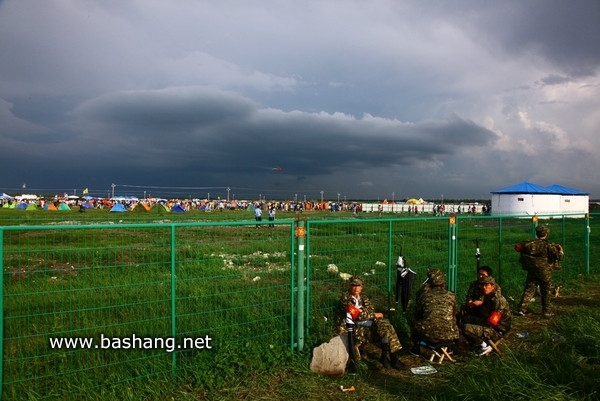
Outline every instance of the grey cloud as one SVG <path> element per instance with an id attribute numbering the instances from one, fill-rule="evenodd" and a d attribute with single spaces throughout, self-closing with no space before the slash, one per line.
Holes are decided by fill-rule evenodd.
<path id="1" fill-rule="evenodd" d="M 275 189 L 283 194 L 316 188 L 360 196 L 407 193 L 421 197 L 487 195 L 488 191 L 524 180 L 542 181 L 563 171 L 561 184 L 600 194 L 592 173 L 600 167 L 600 158 L 590 150 L 598 147 L 600 31 L 598 2 L 547 0 L 487 2 L 469 0 L 437 1 L 325 2 L 321 1 L 243 2 L 166 2 L 159 0 L 100 2 L 20 0 L 0 3 L 0 51 L 7 56 L 0 58 L 0 156 L 4 170 L 0 190 L 9 191 L 24 182 L 53 187 L 81 185 L 105 188 L 114 181 L 163 186 L 233 186 L 257 193 Z M 554 154 L 551 174 L 545 163 L 547 152 Z"/>
<path id="2" fill-rule="evenodd" d="M 558 75 L 554 74 L 541 78 L 541 83 L 547 85 L 558 85 L 570 82 L 574 81 L 573 80 L 572 78 Z"/>
<path id="3" fill-rule="evenodd" d="M 246 171 L 254 171 L 286 161 L 286 173 L 315 175 L 347 168 L 375 167 L 395 165 L 408 165 L 417 160 L 426 160 L 438 155 L 454 153 L 469 146 L 477 147 L 490 145 L 496 137 L 492 132 L 456 116 L 444 121 L 430 121 L 413 124 L 369 116 L 360 119 L 342 114 L 291 112 L 260 108 L 249 99 L 229 93 L 201 88 L 171 88 L 166 90 L 107 95 L 86 102 L 73 112 L 79 126 L 98 125 L 93 134 L 86 135 L 86 142 L 119 143 L 117 150 L 127 163 L 137 159 L 141 162 L 150 154 L 158 164 L 201 164 L 203 169 L 238 169 L 241 164 Z M 90 146 L 90 151 L 102 145 Z"/>

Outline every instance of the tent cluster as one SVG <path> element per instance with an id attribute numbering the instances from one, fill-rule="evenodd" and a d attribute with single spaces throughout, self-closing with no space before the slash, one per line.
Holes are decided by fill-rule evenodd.
<path id="1" fill-rule="evenodd" d="M 109 212 L 138 212 L 171 213 L 183 213 L 186 211 L 180 204 L 176 204 L 171 207 L 158 203 L 151 207 L 145 203 L 136 203 L 131 209 L 122 203 L 116 203 L 109 208 Z M 13 209 L 31 211 L 45 210 L 50 211 L 69 211 L 73 210 L 68 204 L 61 202 L 47 202 L 41 207 L 35 202 L 26 203 L 28 202 L 7 201 L 2 204 L 2 208 L 9 209 Z M 79 210 L 95 208 L 89 201 L 79 205 Z"/>
<path id="2" fill-rule="evenodd" d="M 65 203 L 53 203 L 49 202 L 40 207 L 36 202 L 29 202 L 20 201 L 22 202 L 12 201 L 6 201 L 2 204 L 2 208 L 9 209 L 14 209 L 30 211 L 44 210 L 55 211 L 68 211 L 72 210 L 70 206 Z"/>
<path id="3" fill-rule="evenodd" d="M 169 208 L 167 205 L 161 203 L 157 203 L 151 206 L 143 202 L 134 205 L 131 209 L 127 208 L 125 204 L 121 203 L 116 203 L 110 208 L 110 212 L 126 212 L 130 211 L 136 213 L 171 213 L 169 212 L 178 213 L 184 213 L 185 209 L 180 204 L 176 204 Z"/>

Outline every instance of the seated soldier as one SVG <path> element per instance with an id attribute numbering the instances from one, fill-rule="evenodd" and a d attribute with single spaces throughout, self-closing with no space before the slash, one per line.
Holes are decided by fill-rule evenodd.
<path id="1" fill-rule="evenodd" d="M 421 292 L 415 303 L 413 321 L 411 329 L 411 336 L 415 344 L 410 352 L 416 355 L 420 355 L 420 344 L 424 343 L 431 347 L 442 346 L 447 346 L 451 349 L 453 344 L 459 337 L 459 330 L 456 321 L 456 317 L 458 310 L 458 303 L 456 295 L 445 288 L 446 285 L 444 275 L 440 269 L 430 269 L 427 274 L 428 278 L 426 282 L 427 290 Z"/>
<path id="2" fill-rule="evenodd" d="M 466 313 L 462 318 L 462 324 L 461 329 L 463 335 L 471 345 L 480 346 L 476 352 L 478 356 L 483 356 L 489 354 L 493 350 L 488 340 L 496 341 L 503 337 L 510 329 L 511 323 L 511 312 L 507 300 L 497 291 L 497 285 L 493 277 L 489 276 L 485 276 L 478 280 L 483 296 L 482 305 L 475 308 L 468 308 Z"/>
<path id="3" fill-rule="evenodd" d="M 477 271 L 477 279 L 471 282 L 468 289 L 466 294 L 465 303 L 461 308 L 460 315 L 462 316 L 468 313 L 470 309 L 475 308 L 481 307 L 483 303 L 484 295 L 481 287 L 479 283 L 479 279 L 483 277 L 492 276 L 492 271 L 491 267 L 485 265 L 479 267 Z M 496 283 L 496 293 L 501 295 L 501 290 L 500 286 Z"/>
<path id="4" fill-rule="evenodd" d="M 387 318 L 385 320 L 382 313 L 375 312 L 374 308 L 369 298 L 362 294 L 363 286 L 363 281 L 360 277 L 352 276 L 349 281 L 349 290 L 343 293 L 339 302 L 338 319 L 338 323 L 335 334 L 340 335 L 347 332 L 346 323 L 346 317 L 349 309 L 355 310 L 357 315 L 354 319 L 354 343 L 359 346 L 368 342 L 372 335 L 375 341 L 379 342 L 382 352 L 380 361 L 385 368 L 392 368 L 402 370 L 409 368 L 398 359 L 398 353 L 402 347 L 398 337 L 394 328 Z"/>

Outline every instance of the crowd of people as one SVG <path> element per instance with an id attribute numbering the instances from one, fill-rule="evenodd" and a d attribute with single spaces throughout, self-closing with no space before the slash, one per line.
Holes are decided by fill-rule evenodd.
<path id="1" fill-rule="evenodd" d="M 440 269 L 432 268 L 427 271 L 427 279 L 418 290 L 408 317 L 411 344 L 410 353 L 419 356 L 441 348 L 450 356 L 458 346 L 468 347 L 479 357 L 487 355 L 494 351 L 493 345 L 505 337 L 510 330 L 513 316 L 509 303 L 503 295 L 490 266 L 478 266 L 476 279 L 470 283 L 463 304 L 459 306 L 458 296 L 447 289 L 445 275 Z M 352 345 L 358 350 L 367 343 L 374 343 L 381 348 L 380 362 L 383 367 L 404 370 L 409 368 L 399 358 L 402 347 L 397 333 L 391 322 L 378 312 L 368 296 L 363 293 L 364 282 L 362 278 L 354 276 L 349 279 L 348 290 L 341 295 L 338 307 L 335 335 L 352 334 Z M 557 269 L 564 255 L 563 247 L 548 240 L 549 227 L 540 225 L 536 229 L 536 238 L 517 244 L 514 249 L 520 253 L 520 262 L 527 275 L 522 297 L 518 307 L 517 316 L 529 315 L 528 306 L 536 288 L 540 288 L 542 313 L 545 318 L 553 316 L 550 303 L 550 295 L 552 288 L 552 271 Z M 403 260 L 397 263 L 399 274 L 406 274 L 407 268 Z M 350 355 L 361 354 L 352 349 Z"/>

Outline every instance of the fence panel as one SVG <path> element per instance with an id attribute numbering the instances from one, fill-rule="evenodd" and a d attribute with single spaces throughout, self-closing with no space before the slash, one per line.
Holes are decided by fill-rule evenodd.
<path id="1" fill-rule="evenodd" d="M 358 275 L 365 279 L 365 291 L 379 308 L 395 309 L 396 273 L 395 263 L 400 254 L 405 256 L 409 267 L 417 273 L 418 280 L 424 278 L 429 267 L 446 268 L 448 257 L 448 219 L 431 218 L 420 218 L 363 220 L 327 220 L 307 222 L 308 246 L 307 276 L 309 285 L 307 323 L 313 335 L 325 338 L 331 335 L 337 322 L 335 311 L 340 294 L 347 289 L 346 279 L 351 275 Z M 419 283 L 415 283 L 414 291 L 418 288 Z"/>
<path id="2" fill-rule="evenodd" d="M 3 399 L 85 399 L 91 390 L 99 400 L 105 395 L 120 399 L 127 398 L 132 390 L 148 380 L 168 380 L 172 374 L 200 363 L 209 371 L 216 349 L 251 343 L 284 345 L 291 346 L 293 340 L 292 235 L 293 222 L 277 222 L 271 227 L 265 225 L 258 229 L 250 223 L 204 223 L 55 226 L 12 226 L 1 229 L 3 277 Z M 186 337 L 195 341 L 196 350 L 183 342 Z M 51 347 L 50 340 L 63 341 L 62 347 Z M 67 347 L 66 341 L 78 341 L 84 339 Z"/>
<path id="3" fill-rule="evenodd" d="M 192 225 L 177 227 L 176 293 L 176 331 L 179 336 L 187 337 L 212 338 L 216 347 L 239 348 L 240 344 L 268 344 L 279 347 L 293 347 L 295 333 L 294 312 L 294 288 L 293 222 L 282 223 L 278 222 L 272 228 L 264 224 L 261 229 L 256 229 L 254 224 L 227 223 L 198 226 Z M 178 370 L 184 370 L 192 365 L 210 366 L 215 355 L 211 352 L 197 353 L 186 351 L 179 353 Z"/>
<path id="4" fill-rule="evenodd" d="M 397 310 L 395 260 L 402 253 L 406 258 L 407 264 L 417 275 L 412 296 L 425 279 L 428 268 L 437 267 L 446 272 L 449 279 L 456 274 L 456 284 L 454 290 L 462 302 L 471 281 L 476 280 L 477 252 L 479 248 L 479 265 L 488 265 L 492 268 L 505 296 L 515 305 L 520 299 L 526 274 L 518 263 L 519 255 L 514 249 L 515 243 L 535 237 L 535 222 L 528 216 L 506 218 L 504 217 L 465 214 L 456 216 L 456 258 L 451 255 L 453 251 L 449 217 L 419 217 L 369 220 L 331 221 L 308 221 L 309 265 L 308 273 L 310 305 L 306 324 L 316 336 L 326 337 L 332 333 L 336 319 L 335 310 L 340 293 L 346 290 L 346 285 L 339 273 L 356 274 L 365 278 L 367 292 L 380 309 Z M 546 218 L 542 215 L 537 224 L 545 224 L 551 227 L 550 240 L 564 245 L 566 256 L 563 262 L 563 269 L 554 273 L 554 281 L 558 284 L 567 279 L 587 273 L 585 260 L 587 252 L 585 242 L 588 220 L 591 227 L 598 224 L 598 215 L 590 219 L 565 216 Z M 598 236 L 591 236 L 591 255 L 598 255 Z M 406 321 L 397 314 L 393 316 L 394 322 L 406 330 Z M 590 272 L 598 271 L 596 266 L 591 265 Z M 456 261 L 456 273 L 450 267 Z"/>

